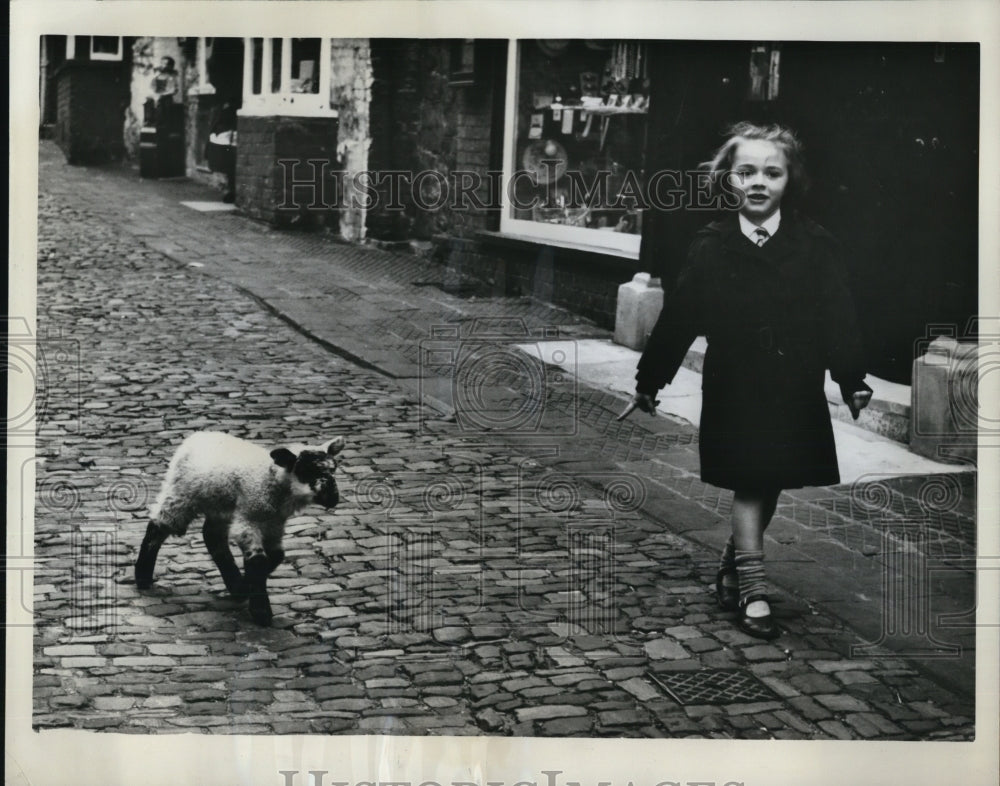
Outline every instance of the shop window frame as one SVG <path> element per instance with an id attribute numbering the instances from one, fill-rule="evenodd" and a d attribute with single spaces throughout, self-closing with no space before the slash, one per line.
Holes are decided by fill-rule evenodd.
<path id="1" fill-rule="evenodd" d="M 520 167 L 517 159 L 517 123 L 518 95 L 522 47 L 531 43 L 525 39 L 512 39 L 509 43 L 507 57 L 506 95 L 504 105 L 503 160 L 503 187 L 501 191 L 500 234 L 562 247 L 605 253 L 630 259 L 638 259 L 642 232 L 636 234 L 607 231 L 593 228 L 551 224 L 513 217 L 508 186 L 512 176 Z"/>

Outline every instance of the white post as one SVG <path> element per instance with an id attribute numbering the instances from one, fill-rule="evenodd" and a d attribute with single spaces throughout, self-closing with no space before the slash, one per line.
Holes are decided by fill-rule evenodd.
<path id="1" fill-rule="evenodd" d="M 243 77 L 243 104 L 245 108 L 248 104 L 248 100 L 252 94 L 253 54 L 252 38 L 244 38 Z"/>
<path id="2" fill-rule="evenodd" d="M 292 42 L 292 38 L 284 38 L 282 41 L 282 56 L 280 86 L 280 91 L 283 96 L 287 96 L 291 89 L 291 72 L 292 54 L 291 50 Z"/>
<path id="3" fill-rule="evenodd" d="M 44 123 L 46 95 L 48 63 L 48 52 L 49 36 L 41 36 L 40 41 L 39 83 L 39 125 Z"/>
<path id="4" fill-rule="evenodd" d="M 272 64 L 273 42 L 276 39 L 263 38 L 262 55 L 261 90 L 262 96 L 269 96 L 274 93 L 271 86 L 272 74 Z M 269 104 L 271 99 L 265 99 Z"/>
<path id="5" fill-rule="evenodd" d="M 316 66 L 319 71 L 319 93 L 322 103 L 324 109 L 328 109 L 331 102 L 330 89 L 331 91 L 332 54 L 331 39 L 324 36 L 321 40 L 321 47 L 319 61 Z"/>

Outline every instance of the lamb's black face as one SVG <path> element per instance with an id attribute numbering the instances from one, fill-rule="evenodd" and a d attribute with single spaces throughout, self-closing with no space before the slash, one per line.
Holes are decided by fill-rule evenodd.
<path id="1" fill-rule="evenodd" d="M 334 473 L 338 465 L 337 459 L 327 453 L 319 451 L 305 450 L 299 454 L 293 470 L 297 480 L 309 486 L 313 493 L 315 502 L 328 509 L 336 506 L 339 501 L 339 492 L 335 478 Z"/>
<path id="2" fill-rule="evenodd" d="M 277 465 L 292 473 L 295 481 L 307 487 L 313 493 L 313 502 L 329 509 L 335 507 L 339 501 L 339 492 L 334 475 L 339 462 L 335 457 L 344 447 L 343 437 L 337 437 L 320 448 L 308 448 L 301 451 L 297 456 L 288 448 L 279 448 L 271 451 L 271 457 Z M 306 494 L 303 489 L 299 493 Z"/>

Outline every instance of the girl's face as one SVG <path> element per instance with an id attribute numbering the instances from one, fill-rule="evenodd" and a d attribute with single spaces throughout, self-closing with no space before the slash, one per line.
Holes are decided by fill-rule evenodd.
<path id="1" fill-rule="evenodd" d="M 786 156 L 782 149 L 774 143 L 763 140 L 743 140 L 737 145 L 733 160 L 734 185 L 744 193 L 744 201 L 739 211 L 750 221 L 759 225 L 777 211 L 788 183 L 788 170 Z"/>

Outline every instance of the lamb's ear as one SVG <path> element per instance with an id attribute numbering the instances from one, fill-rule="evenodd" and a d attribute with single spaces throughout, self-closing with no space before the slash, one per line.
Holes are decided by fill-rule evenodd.
<path id="1" fill-rule="evenodd" d="M 286 448 L 282 447 L 271 451 L 270 456 L 278 466 L 288 470 L 292 469 L 298 457 L 293 452 Z"/>
<path id="2" fill-rule="evenodd" d="M 335 455 L 343 449 L 345 445 L 345 441 L 343 436 L 337 436 L 326 444 L 326 451 L 328 455 Z"/>

